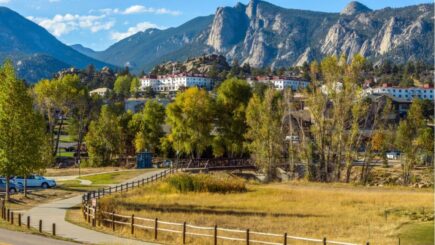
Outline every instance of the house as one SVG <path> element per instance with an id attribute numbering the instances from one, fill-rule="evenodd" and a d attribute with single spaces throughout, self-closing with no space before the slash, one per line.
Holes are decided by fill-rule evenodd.
<path id="1" fill-rule="evenodd" d="M 373 101 L 377 101 L 379 102 L 380 100 L 384 101 L 383 103 L 385 104 L 387 100 L 390 100 L 392 104 L 392 111 L 390 115 L 388 115 L 389 119 L 392 120 L 396 120 L 405 116 L 410 107 L 411 103 L 413 102 L 402 98 L 397 98 L 389 94 L 370 94 L 366 96 L 371 99 Z"/>
<path id="2" fill-rule="evenodd" d="M 390 96 L 396 99 L 411 102 L 414 98 L 427 99 L 433 101 L 435 101 L 434 89 L 432 84 L 426 84 L 422 87 L 398 87 L 392 86 L 389 84 L 385 83 L 381 87 L 367 88 L 364 91 L 366 95 L 374 94 L 376 95 L 385 94 Z"/>
<path id="3" fill-rule="evenodd" d="M 89 94 L 89 95 L 93 96 L 92 95 L 96 94 L 102 97 L 104 97 L 109 93 L 111 92 L 111 89 L 104 87 L 100 88 L 98 88 L 90 91 Z"/>
<path id="4" fill-rule="evenodd" d="M 151 87 L 154 91 L 159 92 L 174 92 L 178 91 L 183 88 L 194 87 L 205 88 L 203 89 L 211 90 L 213 87 L 213 79 L 212 79 L 201 74 L 194 74 L 181 73 L 177 74 L 158 76 L 145 76 L 140 79 L 141 85 L 141 90 L 145 90 L 146 87 Z"/>
<path id="5" fill-rule="evenodd" d="M 278 90 L 282 90 L 286 88 L 290 88 L 294 91 L 305 88 L 309 85 L 309 81 L 304 80 L 299 78 L 295 78 L 278 76 L 258 76 L 256 77 L 248 78 L 248 83 L 252 86 L 257 82 L 268 84 L 272 86 L 276 89 Z"/>

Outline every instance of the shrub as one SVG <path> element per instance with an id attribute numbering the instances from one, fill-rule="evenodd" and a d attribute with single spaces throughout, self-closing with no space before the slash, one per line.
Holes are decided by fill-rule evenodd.
<path id="1" fill-rule="evenodd" d="M 170 186 L 180 192 L 201 192 L 222 193 L 243 192 L 247 191 L 244 180 L 237 178 L 229 176 L 221 176 L 202 174 L 193 175 L 191 174 L 178 174 L 168 178 L 166 181 Z"/>

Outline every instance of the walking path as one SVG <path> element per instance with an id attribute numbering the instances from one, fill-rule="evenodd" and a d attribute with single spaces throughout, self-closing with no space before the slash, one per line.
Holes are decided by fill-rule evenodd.
<path id="1" fill-rule="evenodd" d="M 148 244 L 153 244 L 135 240 L 122 238 L 88 229 L 76 225 L 65 221 L 66 211 L 71 208 L 80 204 L 82 200 L 82 196 L 80 195 L 74 197 L 45 204 L 40 205 L 31 209 L 24 213 L 24 216 L 31 216 L 31 225 L 37 228 L 39 220 L 43 220 L 43 230 L 51 233 L 51 227 L 52 223 L 56 223 L 56 231 L 57 235 L 67 238 L 69 238 L 79 242 L 95 244 L 120 244 L 125 245 Z M 162 171 L 164 170 L 157 170 L 155 171 L 150 171 L 124 182 L 125 183 L 142 179 Z"/>

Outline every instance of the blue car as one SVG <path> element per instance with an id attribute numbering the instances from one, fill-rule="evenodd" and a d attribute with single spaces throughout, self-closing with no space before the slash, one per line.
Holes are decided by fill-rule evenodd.
<path id="1" fill-rule="evenodd" d="M 17 193 L 22 190 L 22 185 L 16 184 L 10 181 L 9 184 L 9 193 L 12 194 Z M 0 178 L 0 192 L 6 192 L 6 179 L 2 178 Z"/>

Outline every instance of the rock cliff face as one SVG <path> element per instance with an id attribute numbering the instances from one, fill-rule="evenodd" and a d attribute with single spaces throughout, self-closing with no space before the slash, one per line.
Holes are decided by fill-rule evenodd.
<path id="1" fill-rule="evenodd" d="M 222 8 L 217 11 L 210 31 L 208 45 L 212 47 L 214 51 L 224 54 L 229 60 L 237 59 L 243 63 L 248 63 L 253 66 L 264 66 L 269 65 L 276 67 L 290 65 L 300 65 L 305 62 L 328 55 L 346 55 L 350 58 L 356 54 L 361 54 L 371 59 L 375 62 L 387 58 L 403 63 L 409 59 L 422 59 L 428 62 L 432 62 L 433 44 L 433 6 L 428 4 L 396 9 L 389 8 L 373 11 L 360 3 L 356 2 L 349 3 L 340 14 L 314 12 L 298 10 L 284 9 L 259 0 L 252 0 L 247 6 L 239 5 L 234 8 Z M 227 27 L 236 19 L 243 24 L 237 29 Z M 226 39 L 233 36 L 237 33 L 238 37 L 230 42 Z"/>
<path id="2" fill-rule="evenodd" d="M 256 67 L 267 66 L 277 67 L 298 65 L 329 55 L 346 55 L 350 58 L 356 54 L 361 54 L 375 62 L 387 59 L 396 62 L 405 62 L 409 60 L 422 60 L 433 64 L 434 23 L 434 4 L 424 4 L 395 9 L 391 8 L 372 10 L 358 2 L 351 2 L 339 13 L 328 13 L 282 8 L 261 0 L 252 0 L 246 5 L 240 3 L 233 7 L 218 8 L 214 16 L 197 18 L 179 27 L 162 30 L 147 31 L 122 40 L 105 51 L 91 56 L 119 66 L 130 64 L 133 71 L 148 70 L 156 64 L 168 61 L 183 60 L 190 57 L 214 53 L 225 56 L 229 61 L 236 60 L 241 64 L 246 63 Z"/>

